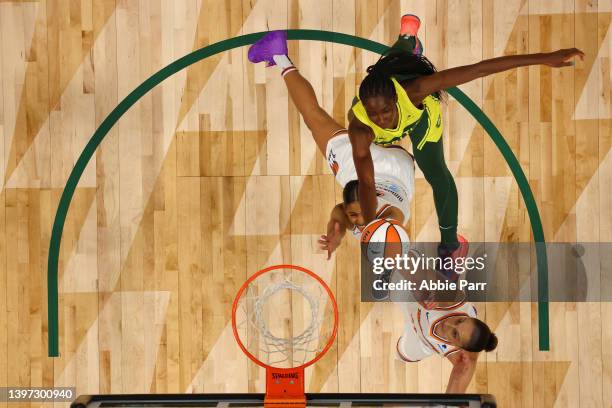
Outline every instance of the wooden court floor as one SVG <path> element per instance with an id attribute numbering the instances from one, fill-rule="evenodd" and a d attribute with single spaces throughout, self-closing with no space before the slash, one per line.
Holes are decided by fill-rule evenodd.
<path id="1" fill-rule="evenodd" d="M 262 392 L 264 373 L 244 357 L 234 342 L 229 322 L 233 295 L 248 276 L 266 265 L 290 262 L 315 270 L 330 283 L 338 300 L 341 318 L 337 341 L 326 357 L 307 372 L 308 392 L 442 392 L 452 366 L 436 356 L 414 365 L 394 360 L 394 344 L 403 327 L 400 311 L 392 305 L 359 303 L 358 244 L 347 238 L 330 262 L 315 245 L 341 192 L 288 96 L 278 71 L 247 63 L 245 48 L 225 52 L 190 67 L 162 83 L 125 114 L 102 143 L 80 181 L 66 221 L 60 256 L 60 358 L 47 358 L 47 259 L 51 229 L 58 201 L 72 167 L 97 126 L 127 94 L 157 70 L 193 50 L 241 34 L 288 27 L 338 31 L 390 44 L 396 37 L 401 13 L 414 12 L 425 21 L 421 33 L 426 55 L 441 69 L 501 55 L 580 47 L 587 58 L 570 68 L 527 67 L 461 86 L 498 126 L 526 172 L 541 213 L 546 239 L 551 242 L 612 242 L 612 110 L 611 35 L 612 0 L 418 0 L 249 1 L 179 0 L 74 0 L 22 1 L 0 0 L 0 353 L 0 386 L 76 386 L 79 393 Z M 495 394 L 501 407 L 610 407 L 612 403 L 612 304 L 608 303 L 551 303 L 551 352 L 538 351 L 536 304 L 530 303 L 488 303 L 478 309 L 500 338 L 498 350 L 481 357 L 470 391 Z M 449 98 L 444 107 L 446 160 L 456 178 L 460 200 L 460 230 L 472 241 L 531 242 L 529 218 L 510 170 L 487 135 L 455 100 Z M 343 45 L 304 41 L 290 43 L 290 57 L 314 86 L 322 105 L 341 123 L 367 66 L 377 60 L 374 54 Z M 409 229 L 413 241 L 437 241 L 437 226 L 430 189 L 419 172 Z"/>

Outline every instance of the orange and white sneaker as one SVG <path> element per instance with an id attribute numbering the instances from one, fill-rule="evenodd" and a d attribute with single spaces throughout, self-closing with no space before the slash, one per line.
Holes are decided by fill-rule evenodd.
<path id="1" fill-rule="evenodd" d="M 401 20 L 400 35 L 403 36 L 412 36 L 416 37 L 421 24 L 421 22 L 418 16 L 411 14 L 406 14 L 402 16 Z"/>
<path id="2" fill-rule="evenodd" d="M 418 16 L 411 14 L 406 14 L 401 17 L 400 36 L 403 37 L 414 37 L 414 47 L 412 51 L 413 55 L 423 55 L 423 46 L 421 42 L 418 38 L 418 31 L 420 27 L 421 22 Z"/>
<path id="3" fill-rule="evenodd" d="M 457 258 L 461 257 L 463 258 L 467 256 L 469 248 L 469 244 L 467 240 L 463 235 L 457 234 L 457 236 L 459 243 L 459 247 L 454 251 L 453 252 L 451 256 L 454 258 Z"/>

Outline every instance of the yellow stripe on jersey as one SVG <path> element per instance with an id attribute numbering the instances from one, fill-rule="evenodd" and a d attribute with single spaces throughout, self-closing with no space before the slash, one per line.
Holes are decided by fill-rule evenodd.
<path id="1" fill-rule="evenodd" d="M 396 79 L 391 77 L 398 98 L 397 105 L 399 116 L 398 126 L 394 129 L 383 129 L 370 120 L 362 103 L 357 97 L 357 101 L 352 107 L 352 111 L 357 119 L 372 129 L 374 133 L 374 144 L 387 145 L 396 142 L 410 134 L 412 141 L 419 140 L 415 148 L 421 150 L 424 146 L 426 142 L 438 142 L 442 135 L 443 127 L 441 118 L 440 101 L 432 95 L 428 95 L 423 101 L 423 109 L 418 109 L 410 100 L 406 92 Z"/>

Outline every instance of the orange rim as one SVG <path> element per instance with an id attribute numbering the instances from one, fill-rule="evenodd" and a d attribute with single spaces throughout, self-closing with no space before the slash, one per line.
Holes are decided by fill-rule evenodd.
<path id="1" fill-rule="evenodd" d="M 334 296 L 328 285 L 317 275 L 313 272 L 305 268 L 296 265 L 286 264 L 282 264 L 268 267 L 259 271 L 248 278 L 239 290 L 234 299 L 232 309 L 232 328 L 234 336 L 241 350 L 254 362 L 260 366 L 269 369 L 277 370 L 281 372 L 288 371 L 293 371 L 305 368 L 313 364 L 323 357 L 331 347 L 337 334 L 338 320 L 338 307 Z M 238 306 L 238 302 L 244 292 L 250 283 L 265 273 L 280 269 L 291 269 L 300 271 L 307 274 L 319 282 L 323 287 L 331 300 L 333 306 L 334 324 L 332 332 L 325 346 L 319 354 L 311 360 L 299 366 L 290 368 L 277 368 L 264 363 L 258 359 L 246 349 L 238 334 L 236 319 L 236 313 Z"/>

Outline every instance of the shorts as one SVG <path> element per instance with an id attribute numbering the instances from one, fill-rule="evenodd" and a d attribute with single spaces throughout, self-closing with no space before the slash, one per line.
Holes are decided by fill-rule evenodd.
<path id="1" fill-rule="evenodd" d="M 427 348 L 418 337 L 415 331 L 408 333 L 405 331 L 403 335 L 398 339 L 396 347 L 398 356 L 402 361 L 409 362 L 417 362 L 423 360 L 423 359 L 432 355 L 433 351 Z"/>
<path id="2" fill-rule="evenodd" d="M 376 179 L 383 179 L 390 180 L 400 185 L 406 191 L 408 203 L 411 200 L 414 189 L 414 178 L 415 168 L 414 161 L 411 154 L 404 149 L 398 146 L 388 147 L 384 147 L 371 143 L 370 149 L 374 165 L 374 170 Z M 347 132 L 345 131 L 327 141 L 326 156 L 328 163 L 338 182 L 343 188 L 350 180 L 357 180 L 357 175 L 353 160 L 352 147 Z"/>
<path id="3" fill-rule="evenodd" d="M 405 362 L 416 362 L 430 356 L 435 353 L 419 338 L 413 319 L 408 312 L 403 334 L 398 340 L 396 344 L 396 349 L 398 357 Z M 416 304 L 404 303 L 400 303 L 401 307 L 404 308 L 416 307 Z"/>

